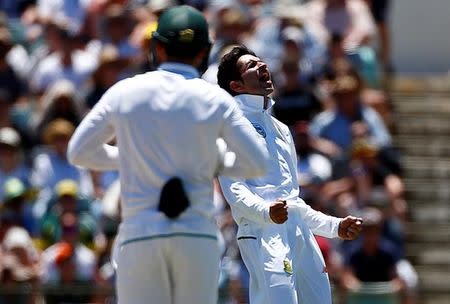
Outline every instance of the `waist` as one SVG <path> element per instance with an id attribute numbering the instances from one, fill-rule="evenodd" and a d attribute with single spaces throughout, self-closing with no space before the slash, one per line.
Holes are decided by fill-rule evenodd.
<path id="1" fill-rule="evenodd" d="M 191 206 L 182 214 L 177 218 L 172 220 L 168 218 L 162 213 L 156 210 L 145 210 L 131 216 L 124 217 L 119 229 L 119 244 L 134 239 L 172 235 L 174 234 L 185 235 L 189 234 L 210 236 L 216 238 L 218 229 L 216 223 L 212 218 L 200 213 L 194 208 Z"/>

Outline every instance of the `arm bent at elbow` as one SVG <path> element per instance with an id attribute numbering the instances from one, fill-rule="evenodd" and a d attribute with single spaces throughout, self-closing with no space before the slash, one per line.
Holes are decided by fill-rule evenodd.
<path id="1" fill-rule="evenodd" d="M 77 147 L 77 142 L 70 140 L 67 154 L 67 158 L 72 165 L 79 166 L 91 169 L 98 170 L 118 170 L 119 164 L 118 160 L 119 156 L 118 148 L 117 147 L 105 144 L 99 146 L 97 150 L 93 150 L 83 149 L 81 145 Z"/>

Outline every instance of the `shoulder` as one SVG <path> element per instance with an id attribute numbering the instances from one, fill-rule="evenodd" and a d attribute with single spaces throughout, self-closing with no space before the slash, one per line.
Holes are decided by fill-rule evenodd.
<path id="1" fill-rule="evenodd" d="M 160 77 L 161 73 L 158 71 L 151 71 L 153 72 L 148 72 L 140 74 L 135 75 L 121 80 L 116 83 L 113 87 L 123 87 L 121 88 L 132 86 L 136 86 L 145 85 L 148 87 L 154 86 L 158 85 L 149 81 L 154 80 L 159 77 Z"/>
<path id="2" fill-rule="evenodd" d="M 220 105 L 226 109 L 238 107 L 237 103 L 233 97 L 227 92 L 218 85 L 210 83 L 203 79 L 199 78 L 196 78 L 189 81 L 188 87 L 186 88 L 189 92 L 197 97 L 215 105 Z"/>
<path id="3" fill-rule="evenodd" d="M 213 93 L 219 96 L 225 96 L 229 97 L 234 100 L 228 93 L 217 84 L 211 83 L 201 78 L 195 78 L 187 81 L 190 81 L 195 87 L 199 87 L 202 89 L 195 91 L 201 94 L 206 91 L 209 92 Z"/>
<path id="4" fill-rule="evenodd" d="M 141 87 L 142 88 L 150 88 L 153 86 L 157 86 L 157 82 L 155 80 L 153 75 L 148 75 L 153 72 L 148 73 L 135 75 L 135 76 L 123 79 L 119 81 L 109 88 L 105 93 L 102 98 L 110 98 L 108 99 L 119 97 L 126 93 L 129 94 L 136 94 L 136 90 Z"/>

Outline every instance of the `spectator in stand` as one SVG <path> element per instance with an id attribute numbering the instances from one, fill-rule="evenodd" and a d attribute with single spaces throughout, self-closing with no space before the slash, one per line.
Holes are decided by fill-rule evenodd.
<path id="1" fill-rule="evenodd" d="M 6 127 L 13 128 L 19 133 L 21 140 L 22 145 L 24 149 L 24 152 L 29 152 L 34 145 L 35 141 L 33 133 L 26 123 L 22 124 L 18 119 L 13 119 L 19 117 L 15 117 L 14 118 L 18 103 L 14 104 L 13 100 L 12 100 L 8 90 L 0 88 L 0 128 L 4 128 Z"/>
<path id="2" fill-rule="evenodd" d="M 151 52 L 151 47 L 153 42 L 153 38 L 152 36 L 154 31 L 156 31 L 157 25 L 157 21 L 152 21 L 147 24 L 143 30 L 143 32 L 140 37 L 140 42 L 141 52 L 144 56 L 144 57 L 139 64 L 138 71 L 142 72 L 151 71 L 155 70 L 154 61 Z"/>
<path id="3" fill-rule="evenodd" d="M 215 40 L 210 53 L 209 62 L 212 63 L 218 63 L 221 57 L 220 56 L 223 52 L 223 50 L 226 46 L 238 44 L 243 42 L 250 29 L 251 25 L 250 17 L 242 10 L 240 8 L 238 3 L 228 2 L 228 3 L 221 5 L 214 10 L 211 22 L 215 36 Z"/>
<path id="4" fill-rule="evenodd" d="M 76 281 L 87 282 L 93 282 L 96 275 L 96 260 L 94 252 L 80 242 L 80 232 L 79 219 L 76 213 L 70 212 L 66 212 L 61 217 L 61 240 L 46 249 L 42 254 L 42 261 L 41 278 L 43 283 L 61 283 L 62 278 L 63 279 L 59 262 L 60 262 L 59 258 L 63 251 L 69 251 L 68 257 L 73 257 L 75 275 Z"/>
<path id="5" fill-rule="evenodd" d="M 128 59 L 120 57 L 118 50 L 114 45 L 104 45 L 99 56 L 99 64 L 92 76 L 92 81 L 86 95 L 85 102 L 85 106 L 90 109 L 92 108 L 108 89 L 120 79 L 120 76 L 129 63 Z"/>
<path id="6" fill-rule="evenodd" d="M 32 79 L 37 68 L 41 62 L 50 55 L 57 52 L 62 49 L 63 40 L 63 36 L 61 34 L 61 25 L 51 22 L 47 24 L 37 31 L 41 31 L 39 39 L 36 41 L 34 46 L 30 48 L 27 79 L 30 85 Z"/>
<path id="7" fill-rule="evenodd" d="M 375 52 L 372 49 L 368 48 L 356 50 L 345 50 L 343 36 L 337 33 L 333 33 L 328 44 L 328 63 L 331 64 L 336 61 L 344 59 L 352 63 L 352 64 L 364 80 L 365 84 L 369 87 L 374 88 L 379 88 L 381 79 L 379 71 L 378 63 Z"/>
<path id="8" fill-rule="evenodd" d="M 29 6 L 36 2 L 35 0 L 17 0 L 15 1 L 1 1 L 0 4 L 0 11 L 4 12 L 7 16 L 9 19 L 13 19 L 20 18 L 24 10 Z"/>
<path id="9" fill-rule="evenodd" d="M 253 30 L 248 38 L 244 43 L 260 55 L 260 57 L 266 61 L 271 70 L 275 71 L 280 70 L 281 62 L 283 58 L 283 36 L 290 36 L 291 29 L 283 33 L 284 29 L 293 27 L 301 30 L 302 54 L 302 60 L 314 75 L 322 69 L 326 59 L 325 55 L 326 45 L 315 37 L 312 32 L 309 24 L 305 23 L 303 8 L 297 5 L 290 5 L 288 9 L 284 4 L 276 5 L 268 9 L 269 14 L 260 16 L 253 21 Z M 306 68 L 304 63 L 302 68 Z"/>
<path id="10" fill-rule="evenodd" d="M 364 122 L 368 126 L 368 131 L 375 144 L 380 147 L 387 147 L 391 146 L 391 137 L 379 115 L 372 109 L 366 106 L 361 103 L 361 93 L 363 88 L 363 84 L 359 75 L 351 65 L 346 60 L 340 60 L 333 65 L 334 70 L 328 84 L 332 96 L 336 104 L 336 107 L 322 113 L 315 117 L 310 127 L 310 133 L 315 141 L 316 147 L 320 151 L 333 158 L 347 156 L 350 150 L 352 143 L 352 123 L 360 121 Z"/>
<path id="11" fill-rule="evenodd" d="M 334 173 L 334 178 L 341 178 L 349 175 L 352 147 L 355 148 L 355 137 L 365 137 L 372 147 L 376 147 L 378 164 L 377 170 L 381 168 L 385 170 L 382 182 L 392 201 L 393 212 L 402 219 L 405 215 L 407 206 L 404 197 L 404 187 L 399 175 L 400 160 L 392 145 L 392 139 L 383 121 L 375 110 L 361 103 L 362 82 L 360 77 L 347 61 L 337 61 L 334 66 L 334 74 L 330 81 L 329 86 L 332 92 L 332 96 L 336 103 L 336 108 L 321 113 L 314 119 L 310 127 L 310 133 L 313 139 L 313 147 L 333 159 Z"/>
<path id="12" fill-rule="evenodd" d="M 372 15 L 376 23 L 377 27 L 379 46 L 380 58 L 385 72 L 392 72 L 391 57 L 391 43 L 390 39 L 391 34 L 389 28 L 388 19 L 390 4 L 391 0 L 366 0 L 371 10 Z"/>
<path id="13" fill-rule="evenodd" d="M 87 13 L 87 10 L 91 0 L 66 1 L 44 0 L 38 0 L 36 5 L 38 17 L 41 23 L 46 24 L 50 22 L 56 22 L 62 24 L 68 28 L 70 32 L 76 34 L 81 32 L 84 24 Z"/>
<path id="14" fill-rule="evenodd" d="M 28 232 L 30 234 L 34 236 L 36 233 L 36 223 L 32 213 L 32 206 L 28 198 L 28 191 L 24 184 L 18 178 L 8 178 L 2 186 L 4 195 L 0 209 L 4 216 L 5 222 L 7 222 L 13 226 L 19 226 L 25 228 Z"/>
<path id="15" fill-rule="evenodd" d="M 22 155 L 21 147 L 21 140 L 20 136 L 18 132 L 12 128 L 8 127 L 3 127 L 5 128 L 0 128 L 0 185 L 3 185 L 8 178 L 15 177 L 19 179 L 26 187 L 29 186 L 29 178 L 30 170 L 25 162 L 24 155 Z M 0 188 L 0 200 L 3 199 L 3 189 Z"/>
<path id="16" fill-rule="evenodd" d="M 9 30 L 5 27 L 0 27 L 0 88 L 8 92 L 10 99 L 12 103 L 23 102 L 27 91 L 27 86 L 23 81 L 16 73 L 8 62 L 7 59 L 7 55 L 14 46 Z"/>
<path id="17" fill-rule="evenodd" d="M 57 303 L 64 302 L 89 303 L 92 298 L 92 292 L 89 288 L 94 286 L 97 273 L 95 253 L 79 241 L 80 234 L 79 225 L 79 218 L 75 213 L 67 212 L 61 216 L 62 235 L 61 240 L 48 248 L 42 253 L 41 268 L 41 279 L 42 283 L 61 288 L 66 284 L 81 284 L 85 287 L 81 295 L 79 295 L 82 299 L 75 300 L 71 298 L 78 296 L 68 293 L 63 294 L 64 300 L 60 299 L 55 296 L 57 300 L 49 295 L 46 296 L 46 303 Z"/>
<path id="18" fill-rule="evenodd" d="M 305 198 L 305 200 L 309 202 L 309 198 L 317 198 L 324 184 L 331 180 L 332 174 L 332 166 L 330 161 L 325 157 L 313 149 L 310 142 L 309 129 L 309 124 L 305 121 L 298 121 L 293 127 L 294 140 L 297 154 L 297 171 L 298 181 L 301 191 L 301 196 Z"/>
<path id="19" fill-rule="evenodd" d="M 383 216 L 381 212 L 375 208 L 368 207 L 363 209 L 362 216 L 364 220 L 363 225 L 363 231 L 360 239 L 355 242 L 344 247 L 344 272 L 342 276 L 342 285 L 346 291 L 353 292 L 358 291 L 365 282 L 390 282 L 393 293 L 405 290 L 405 283 L 399 276 L 396 269 L 397 262 L 400 260 L 400 253 L 395 245 L 382 237 Z"/>
<path id="20" fill-rule="evenodd" d="M 362 0 L 312 0 L 304 5 L 305 13 L 305 22 L 310 28 L 313 33 L 324 45 L 328 45 L 330 39 L 332 34 L 338 34 L 343 37 L 344 50 L 355 50 L 361 46 L 366 45 L 373 39 L 376 29 L 374 21 L 367 4 Z"/>
<path id="21" fill-rule="evenodd" d="M 404 186 L 399 174 L 390 168 L 388 153 L 391 153 L 391 148 L 381 149 L 375 144 L 368 133 L 368 129 L 366 124 L 362 122 L 357 122 L 352 125 L 353 140 L 351 152 L 351 162 L 350 164 L 351 170 L 355 176 L 355 180 L 359 201 L 366 204 L 373 190 L 378 188 L 386 193 L 391 203 L 391 213 L 400 219 L 405 221 L 406 203 L 404 196 Z"/>
<path id="22" fill-rule="evenodd" d="M 63 119 L 56 119 L 48 124 L 43 133 L 43 141 L 47 146 L 49 150 L 44 150 L 36 156 L 34 160 L 31 176 L 31 184 L 38 189 L 44 190 L 48 193 L 51 193 L 56 184 L 62 180 L 69 179 L 76 181 L 79 186 L 81 194 L 88 196 L 93 196 L 93 187 L 90 173 L 86 170 L 71 165 L 67 160 L 66 153 L 69 140 L 75 129 L 72 123 Z M 43 216 L 40 213 L 38 217 Z"/>
<path id="23" fill-rule="evenodd" d="M 389 130 L 393 130 L 393 121 L 390 106 L 388 102 L 387 94 L 381 90 L 381 75 L 378 61 L 374 52 L 369 49 L 359 52 L 352 51 L 346 52 L 343 45 L 343 38 L 338 34 L 333 34 L 328 47 L 328 64 L 324 70 L 325 78 L 327 73 L 333 73 L 333 64 L 342 60 L 348 60 L 354 67 L 362 77 L 364 79 L 365 87 L 362 93 L 362 102 L 376 110 L 382 118 Z"/>
<path id="24" fill-rule="evenodd" d="M 129 38 L 130 33 L 132 29 L 130 19 L 128 12 L 123 5 L 119 4 L 112 4 L 105 9 L 104 16 L 104 36 L 102 39 L 102 44 L 111 44 L 115 46 L 118 50 L 120 57 L 130 59 L 137 58 L 139 55 L 139 49 L 138 45 L 133 45 Z"/>
<path id="25" fill-rule="evenodd" d="M 50 122 L 54 121 L 56 119 L 64 119 L 72 124 L 76 126 L 80 123 L 82 116 L 82 110 L 80 102 L 77 98 L 76 91 L 77 90 L 73 83 L 67 80 L 64 79 L 58 80 L 48 88 L 43 97 L 42 111 L 35 114 L 35 116 L 33 125 L 38 139 L 43 139 L 43 132 Z"/>
<path id="26" fill-rule="evenodd" d="M 89 247 L 94 247 L 94 239 L 97 229 L 97 217 L 94 209 L 94 205 L 91 200 L 79 194 L 78 186 L 76 182 L 69 179 L 60 181 L 54 188 L 54 195 L 47 205 L 48 210 L 40 220 L 41 234 L 41 239 L 43 242 L 43 246 L 53 243 L 61 238 L 61 224 L 60 220 L 63 215 L 71 212 L 76 214 L 79 220 L 80 234 L 80 242 Z"/>
<path id="27" fill-rule="evenodd" d="M 29 149 L 33 144 L 33 138 L 27 124 L 20 120 L 20 110 L 28 106 L 27 96 L 28 92 L 28 85 L 18 72 L 16 72 L 14 61 L 18 58 L 11 58 L 17 55 L 12 54 L 17 45 L 14 45 L 10 32 L 6 25 L 0 24 L 0 127 L 14 127 L 20 134 L 23 140 L 24 148 Z M 22 58 L 21 65 L 27 65 L 27 59 Z"/>
<path id="28" fill-rule="evenodd" d="M 77 87 L 83 86 L 96 67 L 97 63 L 97 58 L 89 51 L 77 49 L 78 43 L 76 36 L 61 25 L 55 24 L 58 27 L 56 31 L 58 42 L 56 51 L 50 54 L 38 63 L 30 81 L 31 87 L 35 94 L 40 95 L 50 86 L 58 80 L 65 79 L 70 81 Z"/>
<path id="29" fill-rule="evenodd" d="M 282 53 L 280 63 L 287 59 L 297 63 L 302 71 L 299 80 L 304 83 L 309 83 L 314 82 L 321 73 L 323 68 L 323 63 L 318 62 L 319 58 L 315 59 L 309 54 L 311 46 L 311 39 L 308 35 L 308 33 L 302 24 L 296 24 L 288 25 L 282 28 L 280 35 L 282 46 Z M 322 56 L 321 60 L 325 60 L 326 56 Z"/>
<path id="30" fill-rule="evenodd" d="M 298 61 L 294 61 L 286 56 L 281 64 L 281 70 L 278 75 L 279 87 L 276 91 L 275 96 L 278 101 L 274 104 L 273 111 L 274 116 L 282 122 L 289 126 L 293 126 L 297 121 L 309 121 L 322 110 L 322 106 L 321 102 L 317 97 L 314 91 L 315 89 L 314 81 L 311 79 L 304 79 L 302 76 L 303 71 Z"/>
<path id="31" fill-rule="evenodd" d="M 11 228 L 7 231 L 0 248 L 0 282 L 2 289 L 10 291 L 5 294 L 2 292 L 0 295 L 0 303 L 28 304 L 37 303 L 38 298 L 36 293 L 29 292 L 30 288 L 36 287 L 39 282 L 39 271 L 38 267 L 39 261 L 39 255 L 28 232 L 23 228 L 15 226 Z"/>

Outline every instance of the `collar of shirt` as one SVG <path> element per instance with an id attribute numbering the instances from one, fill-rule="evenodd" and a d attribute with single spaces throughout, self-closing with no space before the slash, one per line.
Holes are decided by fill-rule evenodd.
<path id="1" fill-rule="evenodd" d="M 181 63 L 170 62 L 166 62 L 161 64 L 158 68 L 158 70 L 162 70 L 182 75 L 183 76 L 187 79 L 199 78 L 199 73 L 193 66 Z"/>
<path id="2" fill-rule="evenodd" d="M 266 108 L 264 108 L 264 96 L 258 95 L 245 94 L 241 94 L 241 95 L 234 96 L 239 105 L 242 110 L 248 112 L 264 112 L 271 108 L 275 102 L 274 101 L 273 99 L 269 98 L 268 100 L 268 104 Z"/>

